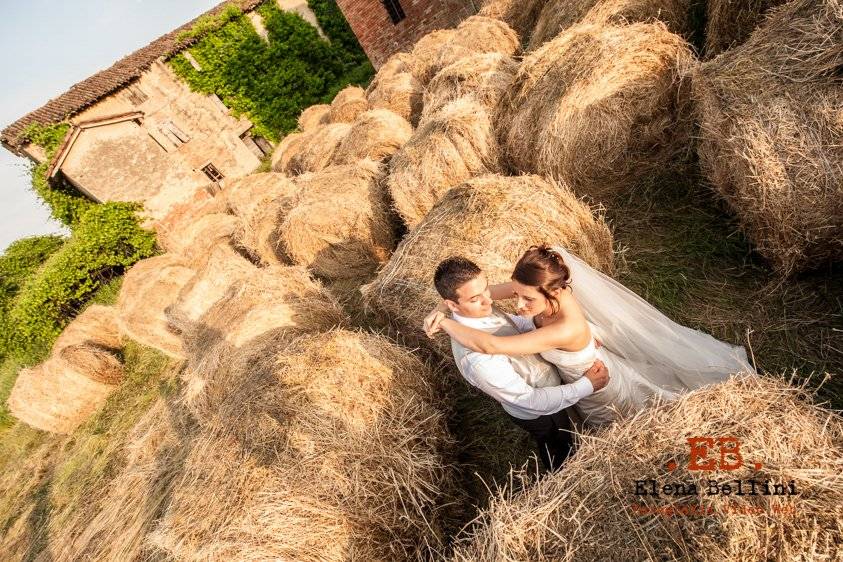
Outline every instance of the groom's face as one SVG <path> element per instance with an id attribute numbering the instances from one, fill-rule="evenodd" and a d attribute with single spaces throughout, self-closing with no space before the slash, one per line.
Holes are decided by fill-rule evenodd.
<path id="1" fill-rule="evenodd" d="M 450 309 L 460 315 L 465 317 L 478 318 L 490 315 L 492 311 L 492 301 L 487 278 L 481 273 L 480 275 L 462 285 L 455 291 L 458 297 L 457 301 L 448 300 L 447 302 Z"/>

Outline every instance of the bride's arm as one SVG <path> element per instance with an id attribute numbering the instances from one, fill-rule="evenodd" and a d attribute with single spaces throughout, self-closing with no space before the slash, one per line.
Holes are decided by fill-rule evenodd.
<path id="1" fill-rule="evenodd" d="M 555 348 L 575 336 L 573 330 L 563 324 L 556 324 L 540 328 L 521 334 L 509 336 L 497 336 L 463 325 L 453 319 L 447 318 L 442 320 L 439 326 L 463 346 L 476 352 L 487 354 L 522 355 L 537 353 Z"/>

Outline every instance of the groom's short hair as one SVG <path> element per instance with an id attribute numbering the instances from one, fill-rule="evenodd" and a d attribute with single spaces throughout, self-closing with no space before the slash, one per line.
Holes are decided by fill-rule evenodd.
<path id="1" fill-rule="evenodd" d="M 434 284 L 437 291 L 442 298 L 458 302 L 458 297 L 456 291 L 459 287 L 475 278 L 483 272 L 475 263 L 468 259 L 460 256 L 452 256 L 439 263 L 436 269 L 434 277 Z"/>

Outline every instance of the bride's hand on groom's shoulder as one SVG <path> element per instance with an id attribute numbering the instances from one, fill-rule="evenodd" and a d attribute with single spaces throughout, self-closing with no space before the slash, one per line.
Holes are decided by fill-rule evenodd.
<path id="1" fill-rule="evenodd" d="M 436 333 L 441 330 L 440 325 L 441 321 L 445 318 L 445 314 L 438 309 L 434 310 L 425 317 L 423 326 L 426 334 L 429 338 L 433 338 Z"/>

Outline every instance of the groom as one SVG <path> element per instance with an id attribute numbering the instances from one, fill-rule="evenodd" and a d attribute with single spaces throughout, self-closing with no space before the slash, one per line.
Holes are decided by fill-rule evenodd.
<path id="1" fill-rule="evenodd" d="M 563 385 L 556 369 L 538 355 L 507 356 L 482 354 L 467 349 L 452 339 L 452 354 L 463 377 L 471 384 L 498 401 L 512 420 L 532 435 L 538 446 L 542 462 L 546 470 L 556 470 L 570 454 L 572 449 L 571 422 L 564 409 L 607 385 L 609 379 L 608 372 L 599 360 L 578 380 L 571 384 Z M 451 257 L 441 262 L 435 272 L 434 285 L 450 311 L 454 320 L 462 324 L 500 336 L 519 334 L 511 319 L 493 308 L 487 280 L 481 269 L 470 260 L 460 257 Z"/>

